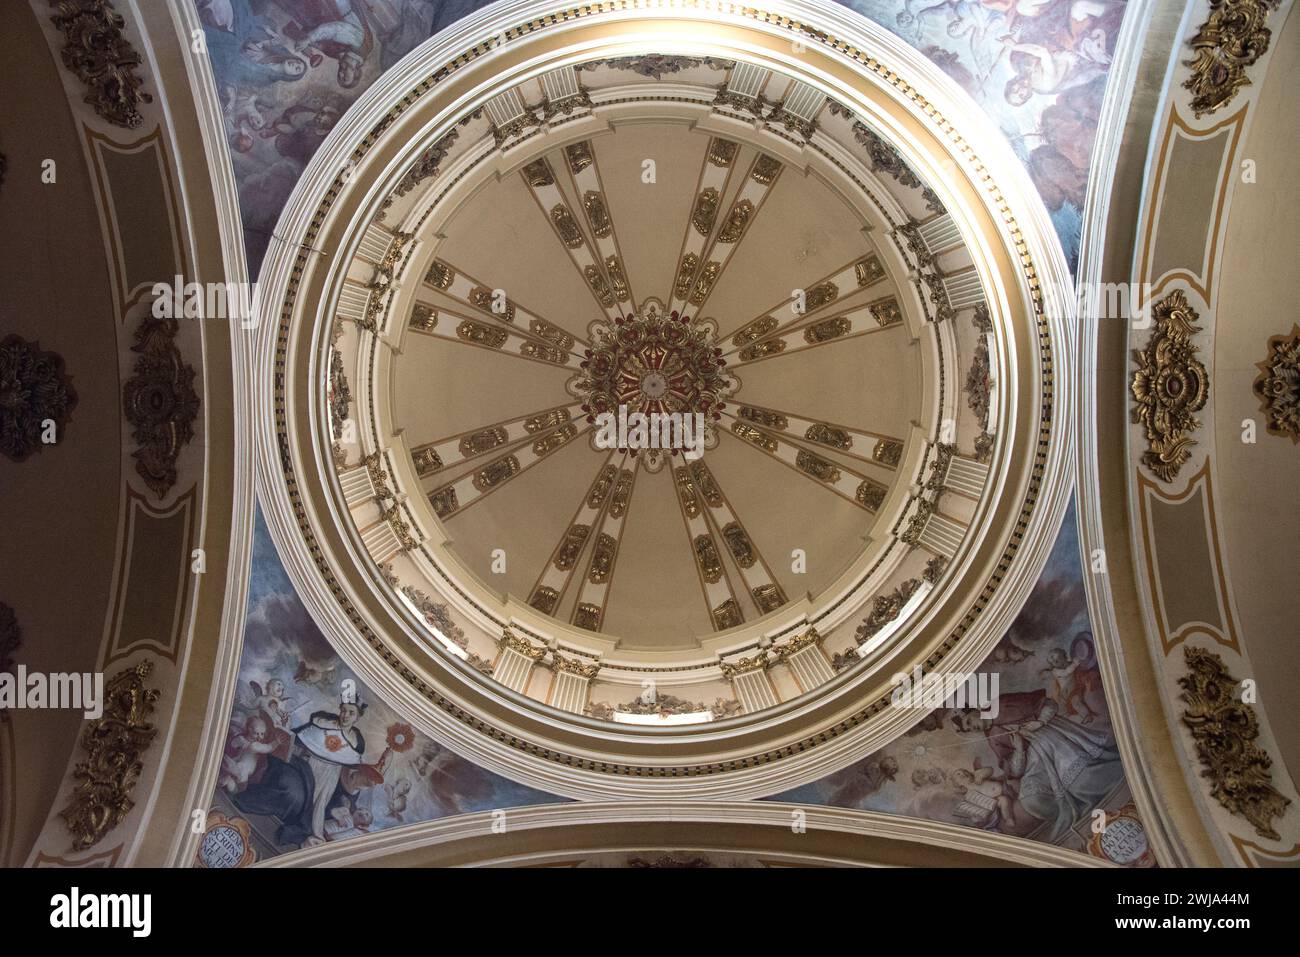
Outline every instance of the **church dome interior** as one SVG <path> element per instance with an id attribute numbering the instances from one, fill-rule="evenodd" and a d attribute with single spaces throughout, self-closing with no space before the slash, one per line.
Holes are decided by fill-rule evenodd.
<path id="1" fill-rule="evenodd" d="M 1300 327 L 1293 321 L 1300 116 L 1292 106 L 1300 39 L 1290 0 L 761 0 L 465 0 L 21 0 L 5 13 L 6 110 L 0 116 L 0 280 L 8 301 L 0 339 L 0 867 L 37 868 L 1077 868 L 1123 875 L 1180 868 L 1278 869 L 1300 864 L 1300 721 L 1287 696 L 1300 666 L 1294 593 L 1300 440 Z"/>

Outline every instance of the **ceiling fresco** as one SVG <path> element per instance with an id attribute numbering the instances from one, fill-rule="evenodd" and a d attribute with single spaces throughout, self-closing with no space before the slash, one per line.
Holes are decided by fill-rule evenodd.
<path id="1" fill-rule="evenodd" d="M 775 796 L 771 800 L 829 805 L 905 815 L 1022 836 L 1091 854 L 1128 866 L 1153 866 L 1140 819 L 1134 809 L 1116 745 L 1089 624 L 1075 515 L 1072 507 L 1058 536 L 1046 569 L 1013 625 L 978 673 L 998 676 L 999 707 L 983 716 L 969 709 L 941 708 L 927 712 L 913 728 L 883 749 L 819 781 Z M 1109 823 L 1097 830 L 1094 810 L 1103 810 Z"/>
<path id="2" fill-rule="evenodd" d="M 1115 748 L 1091 640 L 1071 509 L 1042 578 L 1015 624 L 980 670 L 1000 676 L 1006 707 L 987 719 L 940 709 L 885 749 L 828 777 L 777 797 L 792 802 L 868 809 L 1010 834 L 1128 864 L 1150 863 Z M 331 647 L 296 594 L 259 519 L 238 692 L 210 822 L 215 837 L 235 827 L 257 859 L 451 815 L 564 800 L 488 772 L 435 743 L 363 685 Z M 331 7 L 289 0 L 200 3 L 239 191 L 250 270 L 255 276 L 281 208 L 318 147 L 348 107 L 380 74 L 446 22 L 478 5 L 343 0 Z M 914 45 L 965 88 L 994 120 L 1030 173 L 1070 260 L 1074 261 L 1093 131 L 1122 5 L 1079 0 L 1014 6 L 996 3 L 848 3 Z M 626 356 L 612 350 L 611 363 L 635 368 L 635 377 L 541 368 L 556 387 L 545 426 L 571 430 L 538 455 L 579 456 L 596 485 L 567 482 L 584 499 L 594 497 L 604 471 L 583 442 L 564 449 L 577 420 L 631 394 L 649 408 L 673 385 L 639 354 Z M 759 461 L 769 429 L 787 430 L 790 415 L 759 399 L 730 403 L 739 381 L 699 374 L 690 411 L 727 407 L 725 444 Z M 544 203 L 559 170 L 585 225 L 600 239 L 600 215 L 618 211 L 617 188 L 604 209 L 584 203 L 579 177 L 588 164 L 556 150 L 547 169 L 530 167 L 501 194 L 475 196 L 479 204 Z M 532 358 L 556 365 L 547 349 L 566 354 L 599 324 L 608 338 L 622 321 L 618 284 L 577 290 L 584 318 L 561 329 L 535 318 Z M 762 346 L 781 342 L 785 327 L 748 332 L 751 309 L 689 331 L 762 381 Z M 439 309 L 487 306 L 473 297 L 490 289 L 453 286 L 458 271 L 440 260 L 431 265 L 410 328 L 431 332 Z M 463 414 L 425 428 L 425 449 L 469 461 L 501 445 L 511 416 L 499 415 L 501 428 L 463 431 Z M 739 235 L 756 215 L 735 192 L 691 189 L 689 208 L 703 235 L 729 215 Z M 574 526 L 536 539 L 558 570 L 598 571 L 601 535 L 570 542 Z M 987 424 L 987 356 L 962 375 L 971 412 Z M 863 288 L 877 281 L 867 245 L 836 242 Z M 536 609 L 549 612 L 549 583 L 531 567 L 519 589 Z M 853 459 L 830 460 L 804 448 L 797 471 L 853 472 Z M 438 382 L 472 369 L 455 354 L 426 361 L 425 373 Z M 797 430 L 832 452 L 848 433 L 813 420 Z M 426 489 L 440 518 L 452 518 L 464 505 L 431 478 Z M 489 324 L 465 318 L 454 337 L 499 349 Z M 198 854 L 207 867 L 247 863 L 213 839 Z M 291 735 L 348 758 L 344 763 L 288 753 Z M 552 215 L 551 249 L 561 252 L 582 227 Z M 446 622 L 454 641 L 458 626 L 446 606 L 419 595 L 426 620 Z M 692 284 L 655 290 L 665 312 L 691 300 Z M 826 323 L 795 323 L 797 348 L 820 344 L 818 329 Z M 894 152 L 895 165 L 876 166 L 905 187 L 919 184 Z M 518 464 L 500 474 L 472 473 L 479 493 L 513 477 Z M 663 500 L 676 516 L 682 481 L 670 467 Z M 732 557 L 749 555 L 753 540 L 737 522 L 739 550 L 718 526 Z M 616 448 L 608 494 L 635 461 Z M 446 255 L 475 263 L 474 236 L 457 248 L 454 231 Z M 1109 832 L 1093 834 L 1090 808 L 1102 806 L 1110 815 Z M 587 613 L 577 597 L 562 612 L 581 626 Z M 686 474 L 686 483 L 707 492 L 708 468 Z M 903 402 L 891 413 L 899 435 L 912 411 Z M 755 170 L 766 158 L 747 148 L 738 164 Z M 713 552 L 693 555 L 707 586 Z M 479 237 L 482 250 L 500 250 L 509 239 Z M 698 631 L 728 625 L 716 608 Z M 407 387 L 406 404 L 416 408 L 426 396 Z M 442 461 L 416 450 L 416 468 Z M 614 242 L 636 245 L 635 231 L 622 231 Z M 769 570 L 766 579 L 778 600 L 786 597 Z M 870 316 L 883 329 L 901 321 L 894 317 Z M 855 511 L 851 493 L 836 529 Z M 966 342 L 983 342 L 978 319 Z M 870 635 L 888 618 L 860 623 Z M 735 291 L 746 303 L 757 294 L 741 285 Z M 790 208 L 767 217 L 788 225 Z M 640 276 L 630 267 L 622 282 L 635 286 Z M 824 337 L 836 340 L 845 331 L 827 326 Z M 640 481 L 666 478 L 649 467 Z M 766 610 L 757 590 L 750 611 Z M 944 211 L 927 188 L 929 210 Z M 575 408 L 563 407 L 565 382 Z M 601 607 L 585 627 L 600 626 Z M 662 593 L 680 589 L 665 578 Z"/>
<path id="3" fill-rule="evenodd" d="M 219 781 L 211 802 L 209 838 L 201 847 L 196 864 L 213 867 L 247 864 L 303 847 L 347 839 L 393 827 L 468 812 L 565 801 L 481 769 L 420 733 L 358 679 L 325 640 L 291 585 L 259 514 L 255 535 L 247 617 L 235 705 L 231 713 Z M 248 855 L 230 856 L 228 843 L 219 840 L 230 830 L 216 821 L 241 823 Z M 292 736 L 318 741 L 321 756 L 342 761 L 318 759 L 315 754 L 289 753 Z"/>
<path id="4" fill-rule="evenodd" d="M 488 4 L 466 0 L 338 0 L 329 4 L 308 0 L 201 0 L 198 5 L 218 89 L 240 197 L 250 272 L 256 276 L 280 211 L 315 150 L 347 109 L 378 76 L 439 29 Z M 1069 262 L 1077 259 L 1083 200 L 1100 106 L 1124 4 L 1115 0 L 982 0 L 851 0 L 843 4 L 912 44 L 958 82 L 997 124 L 1025 165 L 1053 219 Z"/>
<path id="5" fill-rule="evenodd" d="M 918 709 L 916 726 L 880 751 L 818 781 L 772 797 L 773 801 L 877 811 L 1019 836 L 1130 866 L 1153 867 L 1141 820 L 1133 808 L 1115 743 L 1088 625 L 1075 516 L 1071 508 L 1040 582 L 1008 633 L 978 672 L 999 677 L 1000 708 L 987 718 L 950 708 Z M 290 584 L 259 518 L 237 704 L 231 713 L 220 782 L 210 804 L 210 835 L 238 824 L 254 854 L 235 858 L 215 839 L 204 844 L 196 864 L 218 867 L 263 860 L 305 847 L 348 840 L 391 828 L 477 811 L 500 811 L 508 828 L 510 808 L 566 801 L 486 771 L 429 739 L 361 683 L 322 636 Z M 286 755 L 289 736 L 316 726 L 325 741 L 332 731 L 347 735 L 350 766 Z M 342 698 L 364 704 L 364 712 L 339 728 Z M 1104 827 L 1095 828 L 1094 808 L 1106 812 Z"/>
<path id="6" fill-rule="evenodd" d="M 1182 870 L 1251 872 L 1300 866 L 1300 711 L 1287 705 L 1300 654 L 1294 638 L 1300 347 L 1291 263 L 1300 235 L 1299 14 L 1289 0 L 21 0 L 0 46 L 29 88 L 0 119 L 0 205 L 15 224 L 0 284 L 19 309 L 0 333 L 0 500 L 16 530 L 0 557 L 0 859 L 90 892 L 112 869 L 375 868 L 722 869 L 870 866 L 890 886 L 899 868 L 1066 868 L 1125 887 L 1084 924 L 1148 902 L 1127 890 Z M 1030 872 L 1027 902 L 1037 919 L 1059 920 L 1059 886 Z"/>

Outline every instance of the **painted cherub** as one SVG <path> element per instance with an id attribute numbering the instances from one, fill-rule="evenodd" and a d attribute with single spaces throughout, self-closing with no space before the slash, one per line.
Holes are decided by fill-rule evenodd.
<path id="1" fill-rule="evenodd" d="M 266 711 L 276 726 L 283 727 L 288 725 L 291 706 L 297 699 L 285 698 L 285 684 L 280 678 L 269 677 L 264 686 L 255 681 L 250 681 L 249 685 L 254 695 L 248 705 L 250 711 Z"/>
<path id="2" fill-rule="evenodd" d="M 1053 688 L 1048 694 L 1066 714 L 1072 716 L 1078 714 L 1080 705 L 1083 711 L 1082 724 L 1090 724 L 1098 713 L 1088 704 L 1087 695 L 1094 685 L 1099 686 L 1096 669 L 1079 670 L 1081 665 L 1088 661 L 1089 655 L 1078 657 L 1068 654 L 1063 648 L 1053 648 L 1048 655 L 1048 668 L 1042 669 L 1039 674 L 1052 674 Z"/>
<path id="3" fill-rule="evenodd" d="M 1075 681 L 1075 672 L 1083 660 L 1070 656 L 1063 648 L 1052 648 L 1047 657 L 1048 667 L 1040 670 L 1039 674 L 1051 674 L 1053 687 L 1049 695 L 1058 705 L 1062 705 L 1073 696 Z"/>
<path id="4" fill-rule="evenodd" d="M 266 756 L 275 750 L 276 746 L 270 725 L 259 713 L 248 716 L 242 730 L 233 733 L 222 760 L 222 771 L 217 785 L 232 794 L 242 792 L 251 780 L 255 779 L 265 766 Z"/>
<path id="5" fill-rule="evenodd" d="M 365 808 L 352 808 L 346 805 L 340 805 L 330 810 L 330 819 L 325 822 L 324 829 L 327 840 L 332 840 L 345 835 L 349 832 L 355 830 L 365 832 L 373 823 L 373 817 L 370 811 Z"/>
<path id="6" fill-rule="evenodd" d="M 954 812 L 959 819 L 972 826 L 988 829 L 997 827 L 1000 821 L 1012 819 L 1014 814 L 1011 796 L 1006 785 L 1006 774 L 999 769 L 981 766 L 980 760 L 975 758 L 972 770 L 961 768 L 954 769 L 949 777 L 952 788 L 962 799 Z"/>
<path id="7" fill-rule="evenodd" d="M 404 777 L 394 782 L 389 782 L 384 785 L 388 803 L 388 812 L 391 817 L 399 822 L 403 820 L 402 814 L 407 810 L 408 795 L 411 789 L 411 781 Z"/>

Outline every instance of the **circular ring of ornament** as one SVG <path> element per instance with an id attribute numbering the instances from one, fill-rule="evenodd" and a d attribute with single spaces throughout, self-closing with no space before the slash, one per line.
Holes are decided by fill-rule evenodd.
<path id="1" fill-rule="evenodd" d="M 795 2 L 755 5 L 643 2 L 497 4 L 432 39 L 379 79 L 332 132 L 295 189 L 261 273 L 264 312 L 254 386 L 260 418 L 259 486 L 268 524 L 294 583 L 328 638 L 357 674 L 414 723 L 474 761 L 536 787 L 570 796 L 764 796 L 824 776 L 894 739 L 924 713 L 890 707 L 891 675 L 914 670 L 971 673 L 984 661 L 1026 598 L 1049 552 L 1070 492 L 1066 458 L 1072 394 L 1064 361 L 1070 278 L 1048 217 L 1017 160 L 994 128 L 939 70 L 896 38 L 848 11 Z M 443 148 L 486 114 L 495 130 L 483 148 L 497 169 L 544 185 L 528 168 L 569 115 L 561 100 L 523 108 L 530 120 L 500 110 L 522 83 L 585 64 L 677 57 L 750 66 L 799 84 L 864 132 L 858 153 L 828 143 L 806 168 L 845 183 L 867 219 L 894 222 L 886 235 L 871 235 L 881 261 L 857 270 L 863 285 L 879 267 L 897 282 L 894 307 L 864 312 L 882 327 L 901 321 L 921 346 L 924 387 L 921 422 L 897 459 L 898 479 L 882 492 L 848 483 L 847 497 L 878 516 L 862 558 L 813 601 L 779 603 L 751 624 L 723 618 L 710 660 L 618 654 L 577 624 L 547 615 L 540 604 L 492 594 L 456 565 L 442 543 L 448 497 L 422 479 L 431 457 L 403 445 L 387 387 L 403 336 L 437 330 L 441 317 L 420 301 L 424 286 L 462 295 L 465 307 L 451 334 L 485 349 L 518 339 L 519 354 L 544 361 L 577 347 L 567 330 L 521 323 L 514 304 L 445 271 L 423 223 L 437 221 L 487 179 L 479 160 Z M 610 319 L 582 352 L 569 391 L 585 407 L 576 421 L 622 402 L 649 408 L 691 407 L 757 447 L 801 449 L 796 468 L 832 485 L 846 477 L 805 445 L 777 437 L 772 421 L 737 415 L 731 365 L 709 366 L 717 330 L 689 309 L 618 308 L 616 271 L 595 269 L 592 293 L 609 293 Z M 689 688 L 698 680 L 727 683 L 738 701 L 693 724 L 619 722 L 555 697 L 540 700 L 506 672 L 506 655 L 557 680 Z M 781 105 L 724 89 L 705 107 L 744 148 L 778 163 L 792 165 L 818 141 L 816 128 Z M 832 633 L 859 639 L 801 693 L 754 698 L 746 681 Z M 575 419 L 556 411 L 521 446 L 542 457 L 577 437 Z M 982 420 L 971 434 L 962 390 L 973 341 L 982 349 Z M 797 327 L 793 341 L 816 345 L 844 334 L 856 319 L 831 314 Z M 940 227 L 959 237 L 968 265 L 950 273 L 926 236 Z M 732 359 L 761 358 L 781 330 L 745 328 Z M 882 185 L 891 181 L 923 190 L 933 215 L 911 215 Z M 457 488 L 486 490 L 519 469 L 497 457 Z M 963 522 L 953 523 L 945 495 L 963 487 Z M 969 319 L 974 287 L 976 339 L 949 331 Z M 740 557 L 745 541 L 718 528 L 720 539 Z M 834 447 L 834 431 L 808 433 Z M 483 453 L 467 435 L 466 456 Z"/>

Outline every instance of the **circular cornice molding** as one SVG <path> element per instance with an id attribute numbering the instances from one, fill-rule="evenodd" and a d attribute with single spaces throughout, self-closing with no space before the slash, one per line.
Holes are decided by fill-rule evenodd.
<path id="1" fill-rule="evenodd" d="M 769 802 L 731 802 L 618 801 L 535 806 L 509 810 L 505 822 L 512 839 L 504 845 L 494 827 L 502 822 L 496 811 L 463 814 L 289 853 L 255 866 L 273 867 L 414 866 L 541 866 L 578 860 L 607 852 L 649 850 L 743 853 L 757 859 L 779 858 L 795 866 L 915 866 L 998 866 L 1116 868 L 1110 861 L 1022 838 L 955 825 L 860 810 Z"/>
<path id="2" fill-rule="evenodd" d="M 804 783 L 863 756 L 905 730 L 920 713 L 888 708 L 887 676 L 915 665 L 963 673 L 974 672 L 1003 634 L 1038 576 L 1069 498 L 1069 374 L 1052 356 L 1069 348 L 1068 270 L 1045 211 L 1005 141 L 940 71 L 901 41 L 855 15 L 807 3 L 774 3 L 763 9 L 720 4 L 598 3 L 579 7 L 528 2 L 496 5 L 434 38 L 381 78 L 338 124 L 300 181 L 275 233 L 289 240 L 271 248 L 262 272 L 263 302 L 278 306 L 260 325 L 255 400 L 260 424 L 259 484 L 267 519 L 290 576 L 326 636 L 363 680 L 428 732 L 476 762 L 536 787 L 575 797 L 655 795 L 661 797 L 764 796 Z M 983 266 L 987 298 L 1006 328 L 999 338 L 999 367 L 1007 370 L 997 430 L 1010 444 L 994 457 L 991 504 L 975 514 L 985 531 L 976 555 L 959 554 L 954 573 L 963 583 L 959 615 L 950 603 L 909 621 L 901 653 L 839 676 L 817 692 L 756 714 L 686 730 L 614 727 L 559 712 L 478 677 L 462 664 L 428 652 L 428 642 L 407 618 L 396 617 L 375 584 L 348 574 L 360 553 L 324 494 L 334 479 L 310 439 L 322 433 L 323 375 L 319 333 L 330 325 L 329 262 L 317 248 L 348 250 L 416 154 L 504 76 L 516 83 L 548 68 L 637 50 L 766 60 L 847 104 L 888 135 L 920 176 L 939 187 Z"/>

